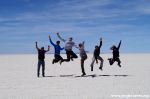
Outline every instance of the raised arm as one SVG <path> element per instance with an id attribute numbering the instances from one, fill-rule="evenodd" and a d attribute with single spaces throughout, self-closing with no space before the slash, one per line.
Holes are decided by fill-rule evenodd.
<path id="1" fill-rule="evenodd" d="M 99 48 L 101 48 L 102 44 L 102 38 L 100 38 L 100 43 Z"/>
<path id="2" fill-rule="evenodd" d="M 38 42 L 35 42 L 36 46 L 36 49 L 39 50 L 37 43 Z"/>
<path id="3" fill-rule="evenodd" d="M 61 41 L 65 42 L 66 40 L 61 37 L 59 33 L 56 33 L 58 37 Z"/>
<path id="4" fill-rule="evenodd" d="M 50 46 L 48 44 L 48 50 L 46 50 L 47 53 L 50 49 Z"/>
<path id="5" fill-rule="evenodd" d="M 117 48 L 119 49 L 121 45 L 121 41 L 122 43 L 121 39 L 120 41 Z"/>
<path id="6" fill-rule="evenodd" d="M 55 46 L 55 45 L 52 41 L 50 35 L 49 36 L 49 40 L 52 45 Z"/>

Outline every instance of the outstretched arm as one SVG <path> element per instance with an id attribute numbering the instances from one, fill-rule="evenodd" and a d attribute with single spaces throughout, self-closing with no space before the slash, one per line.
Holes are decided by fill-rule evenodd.
<path id="1" fill-rule="evenodd" d="M 100 38 L 100 43 L 99 48 L 101 48 L 102 44 L 102 38 Z"/>
<path id="2" fill-rule="evenodd" d="M 36 49 L 39 50 L 37 43 L 38 42 L 34 42 L 36 43 Z"/>
<path id="3" fill-rule="evenodd" d="M 65 42 L 66 40 L 61 37 L 59 33 L 56 33 L 58 37 L 61 41 Z"/>
<path id="4" fill-rule="evenodd" d="M 55 45 L 52 41 L 50 35 L 49 36 L 49 40 L 52 45 L 55 46 Z"/>
<path id="5" fill-rule="evenodd" d="M 121 41 L 122 43 L 121 39 L 120 41 L 117 48 L 119 49 L 121 45 Z"/>

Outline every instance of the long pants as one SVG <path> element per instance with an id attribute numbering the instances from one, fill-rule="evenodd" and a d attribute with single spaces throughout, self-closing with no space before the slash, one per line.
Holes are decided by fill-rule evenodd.
<path id="1" fill-rule="evenodd" d="M 45 74 L 45 61 L 43 60 L 38 60 L 37 75 L 39 78 L 40 71 L 41 65 L 42 67 L 42 75 L 44 78 Z"/>
<path id="2" fill-rule="evenodd" d="M 113 65 L 114 62 L 117 61 L 119 66 L 120 66 L 121 62 L 119 58 L 118 57 L 116 58 L 110 58 L 109 61 L 110 65 Z"/>
<path id="3" fill-rule="evenodd" d="M 66 50 L 67 59 L 64 59 L 64 61 L 69 62 L 71 60 L 69 59 L 78 58 L 78 56 L 71 50 Z"/>
<path id="4" fill-rule="evenodd" d="M 86 74 L 84 68 L 84 62 L 87 58 L 87 56 L 83 56 L 85 57 L 81 57 L 81 66 L 82 74 L 85 75 Z"/>
<path id="5" fill-rule="evenodd" d="M 100 66 L 101 69 L 103 66 L 104 59 L 103 61 L 102 57 L 98 56 L 97 59 L 101 61 Z M 91 67 L 92 72 L 93 70 L 94 63 L 96 60 L 94 55 L 92 60 Z"/>
<path id="6" fill-rule="evenodd" d="M 63 58 L 58 54 L 55 54 L 54 64 L 55 63 L 56 63 L 60 61 L 63 62 Z"/>

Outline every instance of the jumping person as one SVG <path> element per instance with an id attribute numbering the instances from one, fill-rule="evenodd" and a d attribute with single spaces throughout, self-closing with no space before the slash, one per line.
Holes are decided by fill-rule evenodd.
<path id="1" fill-rule="evenodd" d="M 113 58 L 108 58 L 110 65 L 112 65 L 116 60 L 118 62 L 118 66 L 121 67 L 121 62 L 119 58 L 119 51 L 121 44 L 121 39 L 118 45 L 118 46 L 117 48 L 114 44 L 110 49 L 112 50 Z"/>
<path id="2" fill-rule="evenodd" d="M 37 73 L 37 77 L 39 77 L 40 73 L 40 68 L 42 64 L 42 76 L 45 77 L 45 60 L 44 62 L 45 57 L 45 53 L 49 51 L 50 50 L 50 46 L 48 46 L 48 50 L 44 50 L 44 47 L 41 47 L 41 49 L 38 48 L 37 42 L 35 42 L 36 44 L 36 48 L 38 52 L 38 62 Z"/>
<path id="3" fill-rule="evenodd" d="M 63 61 L 63 59 L 60 55 L 60 51 L 64 49 L 65 48 L 61 48 L 60 45 L 60 41 L 56 41 L 56 44 L 53 43 L 50 36 L 49 34 L 49 39 L 51 44 L 53 45 L 55 50 L 55 55 L 54 53 L 55 60 L 54 58 L 52 62 L 53 64 L 59 62 L 60 60 L 60 65 Z"/>
<path id="4" fill-rule="evenodd" d="M 72 62 L 73 60 L 73 58 L 78 58 L 78 56 L 72 51 L 72 47 L 75 46 L 76 46 L 74 42 L 73 43 L 73 38 L 71 37 L 67 40 L 63 39 L 60 35 L 59 33 L 56 33 L 58 37 L 61 41 L 65 42 L 65 49 L 67 57 L 67 59 L 64 59 L 64 61 L 69 62 L 71 58 Z"/>
<path id="5" fill-rule="evenodd" d="M 102 38 L 100 38 L 100 45 L 98 47 L 96 44 L 95 49 L 93 55 L 93 57 L 91 65 L 91 71 L 93 71 L 93 68 L 95 60 L 96 60 L 97 65 L 98 64 L 98 60 L 102 61 L 101 62 L 99 69 L 102 70 L 103 66 L 104 59 L 103 61 L 103 59 L 100 55 L 100 49 L 102 45 Z"/>
<path id="6" fill-rule="evenodd" d="M 84 68 L 84 62 L 87 58 L 87 55 L 85 50 L 84 49 L 84 41 L 78 45 L 78 50 L 79 48 L 80 54 L 79 52 L 81 59 L 81 66 L 82 72 L 82 76 L 86 75 Z"/>

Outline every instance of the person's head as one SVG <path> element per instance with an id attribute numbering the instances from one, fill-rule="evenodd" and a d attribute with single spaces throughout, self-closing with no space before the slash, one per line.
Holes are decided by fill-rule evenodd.
<path id="1" fill-rule="evenodd" d="M 59 45 L 60 43 L 60 41 L 56 41 L 56 44 Z"/>
<path id="2" fill-rule="evenodd" d="M 44 50 L 44 47 L 41 47 L 41 50 Z"/>
<path id="3" fill-rule="evenodd" d="M 80 42 L 78 46 L 81 48 L 83 46 Z"/>
<path id="4" fill-rule="evenodd" d="M 114 45 L 109 49 L 114 50 L 118 48 Z"/>
<path id="5" fill-rule="evenodd" d="M 74 39 L 71 37 L 69 37 L 69 41 L 72 41 Z"/>
<path id="6" fill-rule="evenodd" d="M 96 44 L 95 49 L 98 49 L 98 46 Z"/>

